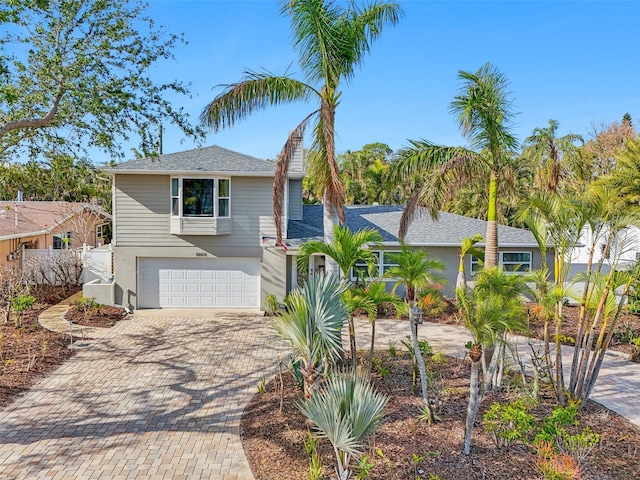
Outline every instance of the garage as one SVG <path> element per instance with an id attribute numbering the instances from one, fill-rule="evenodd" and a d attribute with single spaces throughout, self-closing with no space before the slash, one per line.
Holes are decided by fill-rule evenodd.
<path id="1" fill-rule="evenodd" d="M 145 308 L 259 308 L 259 293 L 260 261 L 256 258 L 217 258 L 213 259 L 185 258 L 138 258 L 138 308 Z"/>

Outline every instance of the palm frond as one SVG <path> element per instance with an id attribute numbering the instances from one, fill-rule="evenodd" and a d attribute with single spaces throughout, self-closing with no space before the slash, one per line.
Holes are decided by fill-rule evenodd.
<path id="1" fill-rule="evenodd" d="M 222 129 L 233 126 L 236 122 L 244 119 L 255 111 L 268 107 L 300 101 L 306 101 L 320 93 L 305 83 L 287 76 L 278 76 L 265 72 L 246 71 L 240 82 L 221 86 L 224 90 L 202 110 L 200 117 L 201 123 L 216 132 Z"/>

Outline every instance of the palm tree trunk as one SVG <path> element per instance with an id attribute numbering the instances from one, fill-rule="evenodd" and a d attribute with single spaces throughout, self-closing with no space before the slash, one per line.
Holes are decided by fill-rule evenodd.
<path id="1" fill-rule="evenodd" d="M 426 368 L 423 356 L 419 346 L 417 332 L 417 325 L 414 323 L 413 318 L 410 318 L 412 339 L 412 343 L 414 351 L 414 355 L 418 366 L 420 377 L 422 395 L 424 402 L 424 408 L 429 418 L 429 423 L 433 423 L 434 419 L 433 413 L 430 406 L 427 388 Z"/>
<path id="2" fill-rule="evenodd" d="M 355 371 L 357 367 L 357 353 L 355 333 L 355 325 L 352 313 L 348 318 L 348 323 L 350 342 L 350 350 L 352 369 Z"/>
<path id="3" fill-rule="evenodd" d="M 376 324 L 375 319 L 371 322 L 372 331 L 371 334 L 371 341 L 369 355 L 369 360 L 367 374 L 367 378 L 371 378 L 372 368 L 374 350 L 375 334 L 375 328 Z"/>
<path id="4" fill-rule="evenodd" d="M 498 265 L 498 240 L 497 217 L 497 194 L 498 182 L 496 172 L 492 171 L 490 176 L 489 193 L 489 198 L 486 233 L 485 238 L 485 267 L 490 267 Z"/>
<path id="5" fill-rule="evenodd" d="M 456 281 L 456 289 L 461 288 L 465 288 L 466 290 L 466 279 L 464 265 L 464 256 L 460 256 L 460 261 L 458 273 Z"/>
<path id="6" fill-rule="evenodd" d="M 479 385 L 478 362 L 472 362 L 470 380 L 470 392 L 465 423 L 465 433 L 462 453 L 465 455 L 470 455 L 471 442 L 472 434 L 479 406 Z"/>
<path id="7" fill-rule="evenodd" d="M 329 203 L 326 193 L 323 197 L 323 223 L 324 235 L 323 239 L 326 244 L 332 244 L 334 239 L 334 231 L 336 226 L 339 225 L 337 212 L 332 207 Z M 325 274 L 339 275 L 339 268 L 337 263 L 329 256 L 325 256 Z"/>

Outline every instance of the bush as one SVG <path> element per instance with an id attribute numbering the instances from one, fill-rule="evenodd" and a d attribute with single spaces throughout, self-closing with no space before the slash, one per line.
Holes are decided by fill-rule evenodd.
<path id="1" fill-rule="evenodd" d="M 273 316 L 278 310 L 279 308 L 279 304 L 277 298 L 274 294 L 268 294 L 265 298 L 265 314 L 269 316 Z"/>
<path id="2" fill-rule="evenodd" d="M 449 305 L 442 293 L 442 285 L 438 284 L 432 284 L 418 292 L 418 305 L 425 316 L 433 318 L 438 317 L 447 312 Z"/>
<path id="3" fill-rule="evenodd" d="M 517 401 L 504 405 L 497 403 L 492 404 L 489 410 L 484 414 L 483 421 L 486 432 L 491 435 L 497 448 L 508 447 L 519 441 L 526 443 L 536 423 L 536 419 L 528 413 L 524 402 L 517 400 Z"/>
<path id="4" fill-rule="evenodd" d="M 629 293 L 628 298 L 627 311 L 632 314 L 636 315 L 640 315 L 640 285 L 635 284 Z"/>

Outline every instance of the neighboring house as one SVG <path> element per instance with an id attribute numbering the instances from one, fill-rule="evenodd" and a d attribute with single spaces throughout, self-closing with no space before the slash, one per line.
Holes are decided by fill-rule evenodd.
<path id="1" fill-rule="evenodd" d="M 23 259 L 25 250 L 57 250 L 82 247 L 83 244 L 95 246 L 110 242 L 111 216 L 98 207 L 88 203 L 28 201 L 0 201 L 0 265 L 13 265 L 20 266 Z"/>
<path id="2" fill-rule="evenodd" d="M 281 300 L 286 293 L 284 270 L 286 256 L 284 247 L 265 248 L 276 235 L 273 213 L 272 188 L 276 164 L 215 146 L 125 162 L 109 170 L 113 175 L 113 191 L 115 302 L 133 308 L 150 308 L 195 307 L 260 309 L 267 293 L 275 293 Z M 303 165 L 301 152 L 292 159 L 287 186 L 284 219 L 301 218 Z"/>
<path id="3" fill-rule="evenodd" d="M 413 219 L 404 242 L 413 247 L 427 250 L 431 255 L 444 261 L 448 267 L 444 273 L 448 283 L 444 287 L 444 295 L 453 296 L 459 264 L 459 249 L 463 239 L 479 233 L 484 235 L 486 228 L 485 221 L 444 212 L 440 212 L 438 221 L 434 221 L 426 213 Z M 397 235 L 403 210 L 403 206 L 345 206 L 346 225 L 354 231 L 367 227 L 374 228 L 384 237 L 381 247 L 377 249 L 379 259 L 378 272 L 380 277 L 394 264 L 389 253 L 399 251 L 400 243 Z M 498 225 L 499 245 L 499 262 L 505 270 L 515 272 L 526 272 L 540 268 L 542 259 L 540 251 L 533 234 L 528 230 Z M 299 277 L 295 267 L 295 258 L 297 247 L 308 239 L 321 240 L 323 236 L 322 205 L 303 206 L 303 219 L 289 222 L 288 238 L 285 242 L 288 248 L 287 267 L 287 288 L 296 285 Z M 470 255 L 465 260 L 468 279 L 472 279 L 473 272 L 478 270 L 479 265 Z M 313 273 L 324 269 L 324 257 L 312 257 L 309 271 Z M 547 264 L 553 266 L 553 255 L 548 251 Z M 356 265 L 356 270 L 366 268 L 362 265 Z M 358 272 L 352 272 L 353 280 Z M 391 284 L 394 280 L 385 280 Z"/>
<path id="4" fill-rule="evenodd" d="M 275 170 L 275 164 L 215 146 L 125 162 L 108 170 L 113 176 L 113 241 L 115 283 L 113 296 L 115 303 L 134 308 L 262 308 L 267 294 L 274 294 L 280 301 L 302 278 L 296 267 L 296 252 L 299 245 L 308 239 L 322 239 L 322 206 L 303 206 L 302 198 L 303 160 L 301 151 L 292 160 L 285 192 L 283 245 L 277 245 L 273 213 L 272 186 Z M 425 248 L 448 264 L 446 294 L 452 294 L 459 262 L 459 247 L 464 237 L 486 232 L 486 222 L 443 212 L 437 223 L 425 216 L 414 220 L 406 241 L 417 248 Z M 380 255 L 380 272 L 384 272 L 391 264 L 387 253 L 400 249 L 397 235 L 402 206 L 352 206 L 345 209 L 347 225 L 354 230 L 369 226 L 379 230 L 384 239 Z M 501 262 L 506 269 L 524 271 L 539 268 L 541 262 L 539 250 L 532 234 L 525 230 L 500 226 L 499 233 Z M 324 265 L 323 257 L 312 257 L 311 273 L 322 270 Z M 468 273 L 474 268 L 469 257 Z"/>

